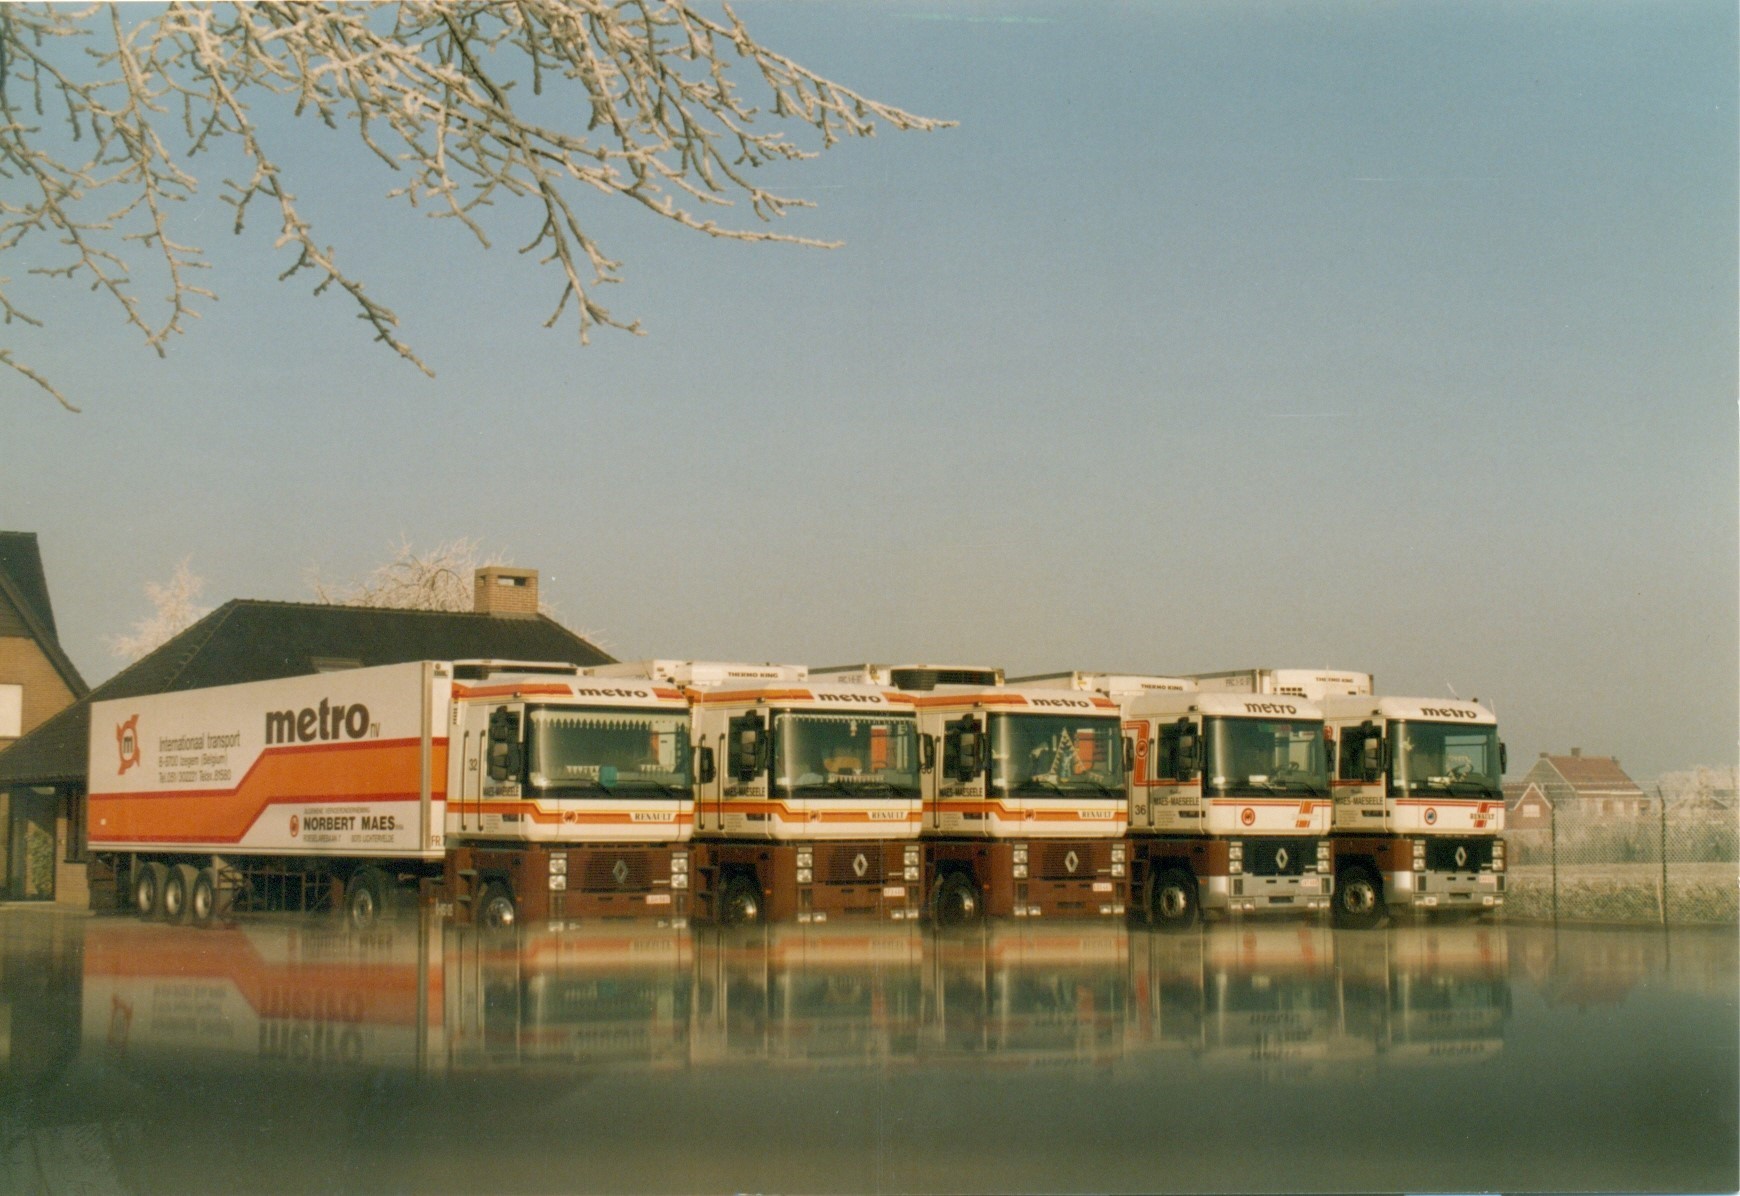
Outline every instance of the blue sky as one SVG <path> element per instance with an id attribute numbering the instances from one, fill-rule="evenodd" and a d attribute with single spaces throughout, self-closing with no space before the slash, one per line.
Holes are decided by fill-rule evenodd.
<path id="1" fill-rule="evenodd" d="M 845 241 L 835 252 L 712 242 L 600 204 L 582 210 L 626 267 L 609 305 L 645 323 L 646 338 L 542 330 L 556 287 L 521 256 L 511 216 L 493 252 L 378 200 L 391 183 L 340 134 L 288 129 L 299 196 L 438 374 L 432 382 L 372 344 L 344 302 L 284 283 L 264 226 L 236 239 L 217 203 L 200 209 L 222 299 L 160 362 L 82 293 L 47 300 L 48 329 L 5 334 L 85 408 L 70 416 L 15 379 L 0 379 L 0 526 L 40 534 L 65 646 L 93 682 L 119 667 L 105 643 L 146 612 L 142 589 L 189 556 L 212 604 L 233 597 L 305 599 L 310 567 L 332 580 L 363 574 L 396 544 L 468 536 L 541 574 L 548 599 L 617 655 L 840 662 L 900 658 L 1000 663 L 1014 673 L 1080 668 L 1167 672 L 1270 664 L 1365 668 L 1386 692 L 1478 696 L 1498 709 L 1517 773 L 1540 751 L 1615 753 L 1633 774 L 1735 761 L 1740 650 L 1736 377 L 1736 17 L 1732 4 L 745 2 L 737 10 L 760 40 L 865 93 L 959 127 L 850 143 L 791 173 L 786 187 L 817 201 L 788 231 Z"/>

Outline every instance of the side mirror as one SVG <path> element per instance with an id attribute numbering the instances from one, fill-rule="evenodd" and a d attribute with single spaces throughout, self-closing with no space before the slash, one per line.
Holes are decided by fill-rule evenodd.
<path id="1" fill-rule="evenodd" d="M 1187 733 L 1179 736 L 1177 754 L 1180 779 L 1191 779 L 1202 768 L 1200 739 L 1193 733 Z"/>
<path id="2" fill-rule="evenodd" d="M 524 767 L 524 749 L 519 741 L 520 719 L 518 712 L 498 708 L 491 714 L 488 732 L 488 773 L 491 781 L 504 782 L 519 777 Z"/>
<path id="3" fill-rule="evenodd" d="M 982 737 L 975 724 L 971 729 L 963 728 L 960 733 L 956 771 L 956 779 L 964 783 L 972 781 L 984 768 Z"/>
<path id="4" fill-rule="evenodd" d="M 772 743 L 762 726 L 755 723 L 740 726 L 734 733 L 735 737 L 730 755 L 730 763 L 732 774 L 737 781 L 750 782 L 765 769 Z"/>
<path id="5" fill-rule="evenodd" d="M 922 772 L 928 773 L 934 770 L 936 762 L 936 744 L 935 737 L 930 735 L 921 735 L 920 740 L 920 767 Z"/>
<path id="6" fill-rule="evenodd" d="M 1134 764 L 1137 758 L 1135 737 L 1127 736 L 1121 740 L 1122 758 L 1119 762 L 1120 770 L 1127 772 L 1134 768 Z"/>
<path id="7" fill-rule="evenodd" d="M 1499 745 L 1499 752 L 1500 772 L 1501 776 L 1508 771 L 1508 756 L 1507 747 L 1505 743 L 1501 741 Z"/>
<path id="8" fill-rule="evenodd" d="M 701 784 L 711 783 L 717 776 L 715 755 L 712 746 L 701 746 L 698 753 L 698 778 Z"/>
<path id="9" fill-rule="evenodd" d="M 1377 736 L 1370 736 L 1362 740 L 1362 754 L 1360 764 L 1363 782 L 1371 782 L 1379 779 L 1383 771 L 1383 754 L 1384 740 Z"/>

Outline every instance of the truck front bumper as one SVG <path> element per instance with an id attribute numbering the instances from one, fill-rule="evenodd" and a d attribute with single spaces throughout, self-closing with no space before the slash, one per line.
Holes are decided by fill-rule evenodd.
<path id="1" fill-rule="evenodd" d="M 1329 874 L 1307 873 L 1300 875 L 1266 876 L 1251 874 L 1206 877 L 1201 881 L 1199 896 L 1202 910 L 1247 913 L 1314 911 L 1327 911 L 1330 907 L 1334 880 Z"/>
<path id="2" fill-rule="evenodd" d="M 1505 874 L 1501 872 L 1424 872 L 1402 871 L 1389 873 L 1385 878 L 1385 901 L 1393 912 L 1439 909 L 1464 910 L 1490 910 L 1504 907 Z"/>

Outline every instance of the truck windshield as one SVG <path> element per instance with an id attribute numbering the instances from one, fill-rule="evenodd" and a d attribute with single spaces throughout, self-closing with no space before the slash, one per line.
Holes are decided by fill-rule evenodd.
<path id="1" fill-rule="evenodd" d="M 689 737 L 690 720 L 686 713 L 629 709 L 584 709 L 534 708 L 530 713 L 528 733 L 529 783 L 534 792 L 550 795 L 608 796 L 620 793 L 674 798 L 690 795 Z"/>
<path id="2" fill-rule="evenodd" d="M 1390 723 L 1389 738 L 1392 748 L 1391 788 L 1395 794 L 1434 793 L 1499 798 L 1502 792 L 1498 734 L 1495 725 L 1475 726 L 1397 720 Z"/>
<path id="3" fill-rule="evenodd" d="M 1322 721 L 1211 717 L 1205 720 L 1206 757 L 1204 766 L 1205 792 L 1220 796 L 1265 796 L 1273 794 L 1301 794 L 1326 795 L 1328 791 Z"/>
<path id="4" fill-rule="evenodd" d="M 916 719 L 910 715 L 803 713 L 784 713 L 775 718 L 775 774 L 783 791 L 814 796 L 918 796 Z"/>
<path id="5" fill-rule="evenodd" d="M 992 788 L 1007 795 L 1122 795 L 1125 783 L 1118 719 L 1101 716 L 1002 714 L 991 716 Z"/>

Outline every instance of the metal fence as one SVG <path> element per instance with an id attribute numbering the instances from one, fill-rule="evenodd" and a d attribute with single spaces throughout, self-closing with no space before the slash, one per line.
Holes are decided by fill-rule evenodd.
<path id="1" fill-rule="evenodd" d="M 1740 919 L 1740 824 L 1732 808 L 1672 804 L 1656 800 L 1647 815 L 1621 817 L 1569 801 L 1554 809 L 1549 827 L 1505 832 L 1508 865 L 1506 917 L 1531 920 L 1676 924 L 1736 924 Z"/>

